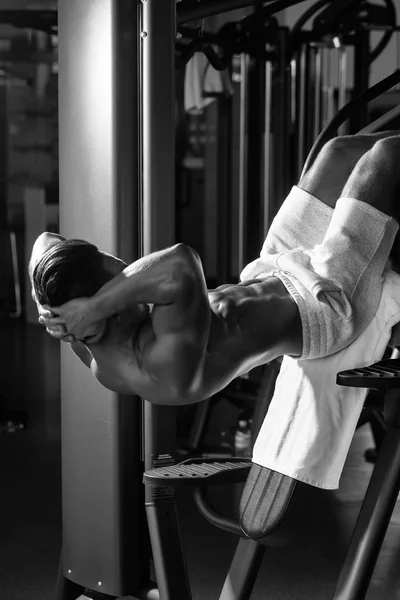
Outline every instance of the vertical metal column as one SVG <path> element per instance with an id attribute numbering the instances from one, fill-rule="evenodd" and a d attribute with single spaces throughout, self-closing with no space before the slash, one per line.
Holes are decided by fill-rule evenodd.
<path id="1" fill-rule="evenodd" d="M 0 137 L 1 141 L 0 152 L 0 229 L 6 229 L 8 224 L 7 190 L 8 180 L 8 146 L 9 142 L 8 135 L 8 129 L 7 82 L 7 77 L 3 75 L 0 78 Z"/>
<path id="2" fill-rule="evenodd" d="M 142 186 L 143 248 L 144 255 L 171 245 L 175 242 L 175 197 L 174 193 L 175 175 L 175 70 L 174 63 L 175 23 L 175 0 L 146 0 L 142 5 L 142 49 L 142 101 L 141 105 L 142 121 L 142 162 L 143 182 Z M 177 518 L 174 488 L 145 486 L 146 508 L 158 587 L 161 600 L 189 600 L 191 596 Z M 176 447 L 176 408 L 156 406 L 144 402 L 144 423 L 145 445 L 144 452 L 145 470 L 174 463 Z"/>
<path id="3" fill-rule="evenodd" d="M 296 143 L 295 170 L 295 176 L 298 177 L 301 173 L 306 156 L 305 151 L 306 119 L 306 69 L 307 47 L 306 43 L 301 45 L 296 57 L 296 103 L 295 136 Z"/>
<path id="4" fill-rule="evenodd" d="M 264 239 L 262 238 L 263 222 L 260 216 L 264 200 L 263 167 L 263 150 L 265 122 L 265 60 L 258 58 L 251 58 L 249 63 L 247 116 L 248 138 L 247 177 L 248 186 L 247 191 L 247 200 L 245 208 L 245 238 L 246 242 L 245 249 L 245 264 L 256 258 L 259 254 Z"/>
<path id="5" fill-rule="evenodd" d="M 341 46 L 338 49 L 338 105 L 337 109 L 338 111 L 346 105 L 347 101 L 347 49 L 345 46 Z M 347 128 L 347 121 L 338 129 L 338 135 L 345 135 Z"/>
<path id="6" fill-rule="evenodd" d="M 369 85 L 369 80 L 370 68 L 368 63 L 370 53 L 369 48 L 370 34 L 368 30 L 358 32 L 355 36 L 355 41 L 354 45 L 355 49 L 354 56 L 354 97 L 358 96 L 368 89 Z M 368 104 L 366 103 L 351 117 L 351 130 L 355 132 L 360 130 L 367 125 L 368 119 Z"/>
<path id="7" fill-rule="evenodd" d="M 332 84 L 331 56 L 332 52 L 330 48 L 326 47 L 322 49 L 322 116 L 321 131 L 331 120 L 335 113 L 334 91 L 334 87 Z"/>
<path id="8" fill-rule="evenodd" d="M 217 284 L 227 283 L 230 279 L 231 255 L 232 242 L 231 244 L 232 200 L 231 194 L 232 190 L 232 97 L 222 97 L 217 99 L 217 161 L 218 167 L 217 190 L 217 227 L 219 239 L 218 243 L 217 264 Z"/>
<path id="9" fill-rule="evenodd" d="M 262 562 L 265 552 L 266 547 L 251 539 L 245 539 L 241 538 L 236 549 L 229 571 L 226 578 L 220 595 L 219 600 L 249 600 L 251 596 Z"/>
<path id="10" fill-rule="evenodd" d="M 138 25 L 136 3 L 129 0 L 59 0 L 59 79 L 60 203 L 61 233 L 68 238 L 76 237 L 85 239 L 130 262 L 138 257 L 138 134 L 137 101 Z M 147 576 L 148 562 L 142 529 L 144 520 L 140 459 L 141 403 L 137 397 L 117 395 L 103 388 L 73 354 L 66 344 L 61 344 L 63 547 L 62 573 L 59 579 L 58 599 L 63 600 L 73 585 L 65 585 L 68 581 L 96 591 L 114 596 L 133 594 Z"/>
<path id="11" fill-rule="evenodd" d="M 400 424 L 399 389 L 393 389 L 386 392 L 385 399 L 385 418 L 388 428 L 358 516 L 342 568 L 331 600 L 362 600 L 366 598 L 367 592 L 396 503 L 400 488 Z"/>
<path id="12" fill-rule="evenodd" d="M 290 164 L 289 145 L 291 110 L 291 98 L 290 65 L 288 59 L 289 31 L 288 27 L 281 27 L 278 32 L 277 39 L 277 50 L 276 62 L 273 67 L 272 80 L 271 117 L 273 169 L 271 173 L 270 201 L 268 207 L 268 215 L 270 225 L 281 204 L 290 189 L 292 181 L 292 175 L 288 168 Z M 267 122 L 264 127 L 267 128 Z"/>
<path id="13" fill-rule="evenodd" d="M 271 161 L 273 153 L 272 144 L 272 82 L 273 64 L 268 60 L 265 65 L 265 123 L 263 141 L 263 187 L 262 220 L 262 237 L 265 238 L 271 223 L 271 206 L 274 200 L 273 192 L 271 197 L 273 177 L 271 171 Z"/>
<path id="14" fill-rule="evenodd" d="M 240 274 L 245 265 L 246 229 L 246 209 L 248 186 L 248 133 L 247 129 L 248 103 L 248 77 L 250 58 L 248 55 L 243 53 L 240 57 L 240 114 L 239 137 L 239 180 L 238 225 L 238 273 Z"/>
<path id="15" fill-rule="evenodd" d="M 305 87 L 306 101 L 305 99 L 306 107 L 305 113 L 306 115 L 304 148 L 305 156 L 306 157 L 314 142 L 314 125 L 315 103 L 316 73 L 316 50 L 314 44 L 308 44 L 306 52 L 306 82 Z"/>
<path id="16" fill-rule="evenodd" d="M 314 102 L 314 108 L 313 131 L 313 139 L 316 139 L 321 130 L 322 104 L 322 51 L 320 47 L 315 47 L 315 79 Z"/>

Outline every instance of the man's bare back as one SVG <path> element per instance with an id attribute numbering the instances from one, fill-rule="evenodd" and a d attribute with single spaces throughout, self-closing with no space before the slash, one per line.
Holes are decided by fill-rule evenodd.
<path id="1" fill-rule="evenodd" d="M 301 353 L 301 324 L 295 304 L 278 278 L 271 277 L 264 281 L 247 282 L 237 285 L 225 285 L 208 292 L 210 311 L 210 325 L 205 360 L 197 375 L 197 384 L 193 390 L 180 398 L 170 398 L 171 404 L 187 404 L 204 400 L 223 388 L 236 377 L 286 352 L 295 355 Z M 81 342 L 72 343 L 72 348 L 102 385 L 111 390 L 123 394 L 136 394 L 154 403 L 169 404 L 169 394 L 162 395 L 162 383 L 154 376 L 146 355 L 154 342 L 153 319 L 157 317 L 158 307 L 154 307 L 152 312 L 137 326 L 131 327 L 123 319 L 112 321 L 108 326 L 107 333 L 99 343 L 86 345 Z M 275 319 L 278 309 L 281 315 L 286 310 L 285 318 Z"/>

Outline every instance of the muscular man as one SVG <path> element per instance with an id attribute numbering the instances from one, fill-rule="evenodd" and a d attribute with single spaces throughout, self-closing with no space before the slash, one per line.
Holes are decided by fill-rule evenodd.
<path id="1" fill-rule="evenodd" d="M 116 392 L 137 394 L 152 402 L 162 404 L 187 404 L 205 399 L 222 389 L 234 378 L 280 355 L 309 358 L 326 355 L 346 347 L 363 331 L 373 317 L 379 302 L 384 271 L 397 229 L 395 200 L 400 180 L 398 164 L 400 138 L 389 134 L 338 138 L 325 146 L 313 166 L 284 203 L 268 234 L 260 259 L 245 269 L 241 284 L 220 286 L 217 290 L 207 291 L 200 259 L 194 251 L 182 244 L 148 255 L 128 266 L 85 242 L 69 240 L 50 234 L 40 235 L 33 249 L 30 267 L 34 296 L 41 314 L 40 320 L 54 337 L 72 342 L 70 346 L 103 385 Z"/>

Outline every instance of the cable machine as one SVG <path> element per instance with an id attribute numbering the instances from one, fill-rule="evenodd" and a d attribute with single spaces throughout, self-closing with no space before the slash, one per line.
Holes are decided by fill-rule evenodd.
<path id="1" fill-rule="evenodd" d="M 203 20 L 201 28 L 181 23 L 190 6 L 197 19 L 204 18 L 207 3 L 181 3 L 178 8 L 179 47 L 183 48 L 181 62 L 187 62 L 195 52 L 207 46 L 207 57 L 214 68 L 225 69 L 234 74 L 235 97 L 217 97 L 216 153 L 210 153 L 210 162 L 204 166 L 205 179 L 216 179 L 216 186 L 207 188 L 207 203 L 214 202 L 216 209 L 211 223 L 204 224 L 208 248 L 197 248 L 205 258 L 205 266 L 210 288 L 229 281 L 236 282 L 243 267 L 257 256 L 271 222 L 293 183 L 297 181 L 309 150 L 321 130 L 348 101 L 359 96 L 369 87 L 369 66 L 385 48 L 393 32 L 395 16 L 392 0 L 379 5 L 357 0 L 334 2 L 319 0 L 306 11 L 291 30 L 280 25 L 274 16 L 276 12 L 296 3 L 288 0 L 281 0 L 270 3 L 256 3 L 253 12 L 236 22 L 228 22 L 215 33 L 207 32 Z M 363 108 L 337 131 L 342 134 L 358 131 L 368 123 L 367 106 Z M 188 221 L 184 241 L 189 243 L 196 240 L 202 216 L 198 207 L 192 230 Z M 370 50 L 370 32 L 375 29 L 385 31 L 376 49 Z M 215 255 L 216 271 L 207 259 L 211 251 Z M 186 193 L 185 214 L 190 214 L 190 199 Z M 209 10 L 213 15 L 221 3 L 217 2 Z M 304 31 L 304 27 L 312 19 L 311 31 Z M 211 242 L 218 235 L 218 244 Z M 244 7 L 242 2 L 233 5 Z"/>

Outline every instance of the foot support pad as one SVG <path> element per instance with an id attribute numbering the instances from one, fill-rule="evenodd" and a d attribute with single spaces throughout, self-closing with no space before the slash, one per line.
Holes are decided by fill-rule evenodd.
<path id="1" fill-rule="evenodd" d="M 376 389 L 380 391 L 384 391 L 388 389 L 400 388 L 400 359 L 386 359 L 364 368 L 359 368 L 343 371 L 337 374 L 337 384 L 343 386 L 369 388 Z"/>
<path id="2" fill-rule="evenodd" d="M 144 472 L 143 483 L 154 486 L 192 486 L 197 487 L 205 485 L 215 485 L 229 483 L 238 483 L 246 481 L 249 472 L 252 465 L 251 458 L 245 458 L 211 459 L 198 458 L 196 459 L 190 459 L 176 465 L 166 467 L 162 467 Z"/>

